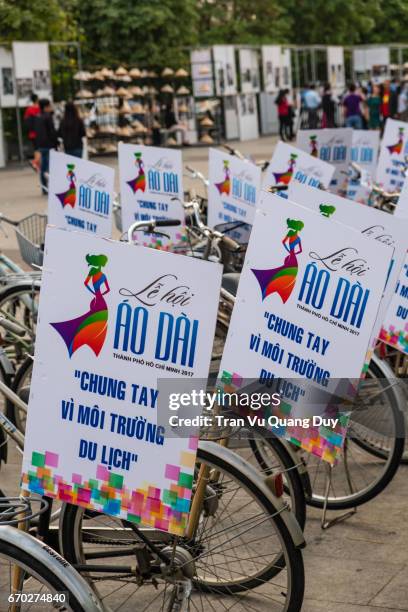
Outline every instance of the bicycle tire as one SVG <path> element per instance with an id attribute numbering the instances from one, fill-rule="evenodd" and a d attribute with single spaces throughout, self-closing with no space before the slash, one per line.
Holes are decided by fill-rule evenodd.
<path id="1" fill-rule="evenodd" d="M 369 443 L 367 440 L 354 436 L 354 442 L 360 446 L 360 447 L 378 458 L 385 459 L 388 453 L 381 445 L 375 445 L 374 442 Z M 390 374 L 393 374 L 389 367 L 380 360 L 376 360 L 372 359 L 369 368 L 377 379 L 390 379 Z M 395 403 L 396 405 L 400 406 L 401 401 L 405 401 L 394 387 L 390 387 L 389 392 L 390 397 L 394 397 Z M 407 461 L 402 455 L 401 462 L 404 463 Z"/>
<path id="2" fill-rule="evenodd" d="M 249 478 L 229 462 L 225 460 L 215 452 L 198 448 L 197 461 L 205 461 L 216 469 L 223 470 L 228 473 L 246 489 L 252 493 L 274 524 L 284 552 L 279 556 L 278 563 L 274 563 L 271 567 L 266 567 L 263 572 L 240 582 L 226 585 L 209 583 L 193 579 L 194 586 L 202 592 L 228 595 L 245 592 L 259 586 L 281 572 L 285 567 L 288 572 L 288 585 L 285 612 L 297 612 L 301 610 L 304 591 L 304 569 L 301 551 L 295 545 L 291 534 L 285 522 L 280 514 L 276 514 L 276 509 L 270 496 L 266 496 L 264 491 L 259 488 L 257 482 Z M 84 556 L 82 552 L 82 519 L 85 513 L 82 508 L 65 503 L 61 514 L 60 529 L 60 545 L 65 558 L 74 565 L 84 563 Z M 223 449 L 224 454 L 228 449 Z"/>
<path id="3" fill-rule="evenodd" d="M 11 386 L 12 391 L 19 395 L 21 390 L 20 388 L 22 383 L 33 366 L 33 360 L 31 356 L 28 356 L 19 366 L 12 381 Z M 19 410 L 8 398 L 6 401 L 6 415 L 21 432 L 25 434 L 25 421 L 23 422 L 19 414 Z M 22 397 L 25 402 L 29 398 Z"/>
<path id="4" fill-rule="evenodd" d="M 262 441 L 267 444 L 274 454 L 278 459 L 289 482 L 290 491 L 287 491 L 287 485 L 283 485 L 288 494 L 289 492 L 292 503 L 291 510 L 303 532 L 306 522 L 306 503 L 305 488 L 295 463 L 283 444 L 278 438 L 267 435 L 263 435 L 262 428 L 257 428 L 257 434 L 262 436 Z M 270 468 L 260 450 L 256 439 L 250 439 L 249 442 L 255 458 L 262 472 L 267 474 Z"/>
<path id="5" fill-rule="evenodd" d="M 392 480 L 400 464 L 404 449 L 404 445 L 405 441 L 403 437 L 395 437 L 388 456 L 384 458 L 385 463 L 385 468 L 380 476 L 369 486 L 364 490 L 342 497 L 333 498 L 329 496 L 327 503 L 327 508 L 331 510 L 344 510 L 351 509 L 364 504 L 371 500 L 381 493 L 388 485 Z M 391 403 L 391 412 L 395 427 L 396 432 L 404 432 L 404 415 L 394 403 Z M 306 495 L 306 502 L 310 507 L 323 508 L 325 501 L 324 496 L 313 493 L 313 482 L 311 477 L 310 479 L 312 486 L 312 495 Z M 350 438 L 346 437 L 345 444 L 347 446 Z M 389 394 L 389 389 L 385 391 Z M 370 456 L 373 453 L 369 452 Z"/>
<path id="6" fill-rule="evenodd" d="M 71 581 L 73 570 L 60 555 L 25 532 L 18 532 L 18 543 L 5 537 L 6 531 L 14 528 L 2 526 L 0 530 L 0 560 L 5 559 L 13 566 L 17 565 L 31 576 L 49 588 L 52 593 L 67 593 L 69 605 L 66 609 L 75 612 L 98 612 L 102 610 L 101 606 L 87 584 L 79 575 L 75 577 L 76 587 L 83 590 L 83 600 L 88 602 L 84 605 L 79 601 L 77 594 L 73 592 L 70 579 L 64 579 L 64 574 L 69 570 Z M 58 577 L 52 567 L 56 564 L 63 564 L 63 571 L 58 571 Z M 45 561 L 44 550 L 48 554 L 49 560 Z"/>

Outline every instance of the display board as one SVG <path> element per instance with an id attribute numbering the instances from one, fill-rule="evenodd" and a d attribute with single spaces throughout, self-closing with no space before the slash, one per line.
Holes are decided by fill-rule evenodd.
<path id="1" fill-rule="evenodd" d="M 182 204 L 184 198 L 183 185 L 183 171 L 181 151 L 168 148 L 119 143 L 118 149 L 122 222 L 122 226 L 125 231 L 136 221 L 144 221 L 150 219 L 179 219 L 184 226 L 184 210 Z M 182 237 L 182 227 L 177 227 L 165 227 L 163 231 L 170 236 L 170 240 L 150 234 L 145 235 L 142 242 L 146 246 L 153 246 L 160 249 L 170 249 L 172 243 L 180 241 Z"/>
<path id="2" fill-rule="evenodd" d="M 0 108 L 10 108 L 16 106 L 16 100 L 13 67 L 13 59 L 12 52 L 5 47 L 0 47 Z"/>
<path id="3" fill-rule="evenodd" d="M 342 46 L 327 46 L 327 79 L 335 93 L 342 93 L 346 85 L 345 78 L 344 55 L 344 50 Z"/>
<path id="4" fill-rule="evenodd" d="M 323 185 L 327 190 L 332 179 L 335 169 L 332 165 L 315 157 L 292 145 L 279 141 L 276 146 L 275 150 L 269 165 L 263 176 L 263 189 L 280 184 L 289 185 L 291 181 L 298 181 L 302 183 L 317 187 Z M 283 197 L 286 192 L 282 192 Z"/>
<path id="5" fill-rule="evenodd" d="M 281 58 L 282 50 L 279 45 L 264 45 L 261 47 L 262 67 L 263 73 L 264 91 L 275 93 L 281 88 Z"/>
<path id="6" fill-rule="evenodd" d="M 386 121 L 384 133 L 381 143 L 376 176 L 376 181 L 387 191 L 392 192 L 401 190 L 403 186 L 405 178 L 404 174 L 405 166 L 405 157 L 408 152 L 408 123 L 388 118 Z"/>
<path id="7" fill-rule="evenodd" d="M 236 70 L 235 49 L 233 45 L 215 45 L 213 48 L 213 58 L 215 75 L 216 93 L 217 96 L 233 95 L 237 93 L 237 77 Z"/>
<path id="8" fill-rule="evenodd" d="M 332 401 L 317 405 L 313 401 L 316 392 L 352 396 L 355 379 L 359 379 L 390 263 L 391 250 L 388 246 L 361 239 L 361 234 L 353 229 L 272 194 L 262 192 L 263 210 L 257 210 L 242 272 L 220 367 L 220 387 L 228 393 L 244 390 L 249 380 L 261 391 L 271 387 L 282 393 L 279 407 L 267 406 L 264 414 L 277 416 L 281 421 L 272 431 L 333 464 L 343 443 L 347 427 L 347 416 L 336 409 Z M 288 424 L 288 418 L 311 418 L 315 415 L 324 418 L 336 415 L 336 423 L 332 426 L 314 425 L 309 421 L 306 427 Z M 356 273 L 356 256 L 360 262 Z M 347 359 L 339 359 L 339 355 L 347 355 Z"/>
<path id="9" fill-rule="evenodd" d="M 357 48 L 353 49 L 353 70 L 357 73 L 365 73 L 369 72 L 376 81 L 381 81 L 385 79 L 389 76 L 389 66 L 391 62 L 390 57 L 390 49 L 387 47 L 368 47 L 364 48 Z"/>
<path id="10" fill-rule="evenodd" d="M 238 96 L 238 113 L 239 135 L 239 139 L 242 141 L 256 139 L 259 137 L 258 117 L 257 96 L 253 93 L 246 94 L 242 94 Z"/>
<path id="11" fill-rule="evenodd" d="M 405 259 L 403 267 L 400 273 L 397 285 L 386 313 L 384 319 L 379 338 L 386 343 L 407 355 L 408 353 L 408 254 Z"/>
<path id="12" fill-rule="evenodd" d="M 54 498 L 135 523 L 183 536 L 187 522 L 194 477 L 195 455 L 198 441 L 194 434 L 184 437 L 170 435 L 170 428 L 160 424 L 158 412 L 162 390 L 157 381 L 172 379 L 179 393 L 192 377 L 207 380 L 214 336 L 222 269 L 217 264 L 55 228 L 47 228 L 43 273 L 22 471 L 22 487 L 29 492 Z"/>
<path id="13" fill-rule="evenodd" d="M 48 224 L 63 228 L 84 231 L 100 236 L 111 237 L 112 233 L 112 218 L 114 194 L 114 169 L 106 166 L 51 150 L 50 155 L 49 187 L 48 196 Z"/>
<path id="14" fill-rule="evenodd" d="M 238 53 L 240 73 L 241 93 L 258 93 L 260 90 L 260 83 L 259 60 L 258 51 L 254 49 L 239 49 Z"/>
<path id="15" fill-rule="evenodd" d="M 379 151 L 380 133 L 376 130 L 353 130 L 351 154 L 350 161 L 358 165 L 362 173 L 361 179 L 353 180 L 349 179 L 347 189 L 347 198 L 354 200 L 354 201 L 366 204 L 371 191 L 372 186 L 376 171 Z"/>
<path id="16" fill-rule="evenodd" d="M 259 196 L 261 183 L 261 169 L 251 162 L 242 160 L 237 157 L 211 148 L 209 152 L 209 176 L 208 199 L 208 226 L 213 227 L 222 223 L 237 221 L 252 224 Z M 235 231 L 229 234 L 234 239 L 243 242 L 248 239 L 248 231 L 237 227 Z"/>
<path id="17" fill-rule="evenodd" d="M 289 186 L 288 198 L 316 212 L 320 212 L 326 218 L 332 218 L 356 229 L 366 238 L 388 246 L 392 252 L 390 269 L 375 323 L 373 327 L 372 341 L 376 340 L 379 336 L 382 324 L 385 318 L 388 307 L 392 298 L 405 257 L 408 244 L 408 220 L 402 220 L 385 212 L 366 206 L 360 206 L 352 201 L 327 192 L 295 183 Z"/>
<path id="18" fill-rule="evenodd" d="M 191 73 L 194 97 L 198 98 L 214 96 L 214 77 L 211 52 L 211 48 L 204 48 L 190 51 L 191 69 Z"/>
<path id="19" fill-rule="evenodd" d="M 336 168 L 330 186 L 330 190 L 336 193 L 342 194 L 346 194 L 348 178 L 347 175 L 350 159 L 353 131 L 351 128 L 336 128 L 334 129 L 304 130 L 298 130 L 296 142 L 297 147 L 307 152 L 312 156 L 325 161 L 331 164 Z"/>
<path id="20" fill-rule="evenodd" d="M 12 47 L 17 94 L 18 105 L 23 107 L 29 105 L 30 101 L 30 96 L 32 92 L 36 93 L 39 98 L 52 98 L 52 90 L 49 51 L 48 43 L 40 42 L 13 42 Z"/>

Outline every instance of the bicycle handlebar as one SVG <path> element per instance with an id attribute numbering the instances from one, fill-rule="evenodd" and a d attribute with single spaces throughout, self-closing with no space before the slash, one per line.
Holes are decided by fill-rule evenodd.
<path id="1" fill-rule="evenodd" d="M 4 221 L 5 222 L 9 224 L 14 226 L 18 226 L 19 222 L 8 218 L 2 213 L 0 213 L 0 222 Z"/>
<path id="2" fill-rule="evenodd" d="M 155 233 L 155 227 L 164 227 L 179 226 L 181 223 L 181 221 L 177 219 L 150 219 L 143 221 L 138 221 L 132 224 L 129 228 L 127 232 L 128 238 L 128 242 L 131 243 L 133 242 L 133 232 L 142 230 L 148 233 Z"/>

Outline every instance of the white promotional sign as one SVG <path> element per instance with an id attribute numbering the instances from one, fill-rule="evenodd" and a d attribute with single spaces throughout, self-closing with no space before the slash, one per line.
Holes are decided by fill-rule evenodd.
<path id="1" fill-rule="evenodd" d="M 292 202 L 271 194 L 261 194 L 269 201 L 263 210 L 257 210 L 242 272 L 220 368 L 220 379 L 226 391 L 242 387 L 246 378 L 261 384 L 276 383 L 281 396 L 281 406 L 276 409 L 268 407 L 272 414 L 283 418 L 305 416 L 302 410 L 312 388 L 334 392 L 347 385 L 349 379 L 359 379 L 386 278 L 391 254 L 389 247 L 361 238 L 360 232 L 326 218 Z M 340 414 L 332 428 L 316 425 L 304 429 L 286 420 L 274 431 L 333 464 L 346 434 L 347 421 Z"/>
<path id="2" fill-rule="evenodd" d="M 390 303 L 384 319 L 380 335 L 380 339 L 405 354 L 408 354 L 408 256 L 407 256 L 402 267 L 396 288 Z"/>
<path id="3" fill-rule="evenodd" d="M 390 57 L 390 49 L 387 47 L 374 47 L 370 48 L 353 49 L 353 68 L 354 72 L 361 73 L 371 72 L 373 77 L 377 80 L 382 80 L 387 77 L 389 73 Z"/>
<path id="4" fill-rule="evenodd" d="M 263 189 L 280 184 L 289 185 L 291 181 L 295 181 L 317 187 L 321 185 L 327 189 L 329 186 L 335 170 L 334 166 L 306 153 L 292 145 L 279 141 L 276 146 L 275 150 L 270 163 L 264 175 L 263 182 Z M 283 197 L 286 192 L 282 192 Z"/>
<path id="5" fill-rule="evenodd" d="M 221 277 L 221 266 L 200 260 L 53 228 L 47 229 L 43 275 L 24 453 L 22 483 L 24 489 L 150 527 L 182 535 L 187 524 L 194 473 L 197 438 L 171 436 L 169 427 L 162 425 L 157 409 L 160 402 L 159 379 L 173 379 L 181 388 L 192 377 L 207 379 L 213 341 Z"/>
<path id="6" fill-rule="evenodd" d="M 292 90 L 292 83 L 291 60 L 291 50 L 288 48 L 282 50 L 281 59 L 281 70 L 282 88 Z"/>
<path id="7" fill-rule="evenodd" d="M 112 237 L 112 218 L 114 186 L 114 170 L 106 166 L 52 150 L 50 154 L 50 162 L 48 204 L 48 224 L 72 230 L 82 230 L 99 236 Z"/>
<path id="8" fill-rule="evenodd" d="M 257 50 L 251 49 L 239 49 L 239 61 L 241 81 L 241 89 L 242 93 L 258 93 L 260 89 L 259 59 Z"/>
<path id="9" fill-rule="evenodd" d="M 376 130 L 353 130 L 351 154 L 350 161 L 358 165 L 362 173 L 361 179 L 354 181 L 349 178 L 347 189 L 347 198 L 361 203 L 366 204 L 369 196 L 376 171 L 379 149 L 380 133 Z"/>
<path id="10" fill-rule="evenodd" d="M 213 58 L 215 74 L 216 91 L 216 95 L 220 96 L 233 95 L 237 93 L 237 81 L 235 55 L 235 49 L 233 45 L 215 45 L 213 48 Z"/>
<path id="11" fill-rule="evenodd" d="M 395 289 L 404 260 L 408 244 L 408 221 L 403 221 L 392 215 L 368 206 L 359 206 L 354 202 L 327 192 L 298 184 L 294 184 L 289 187 L 288 196 L 290 200 L 307 207 L 316 212 L 320 212 L 325 217 L 329 217 L 348 225 L 361 232 L 363 236 L 374 241 L 378 244 L 387 245 L 391 251 L 391 263 L 384 292 L 373 329 L 372 337 L 374 341 L 378 338 L 383 321 Z"/>
<path id="12" fill-rule="evenodd" d="M 15 76 L 17 89 L 18 104 L 21 106 L 27 106 L 30 102 L 30 96 L 33 92 L 37 94 L 39 98 L 52 98 L 52 93 L 51 74 L 50 67 L 49 48 L 48 43 L 38 42 L 13 42 L 12 48 L 13 52 Z"/>
<path id="13" fill-rule="evenodd" d="M 209 156 L 208 217 L 208 224 L 210 228 L 220 224 L 235 221 L 252 224 L 259 195 L 261 183 L 261 169 L 251 162 L 241 160 L 235 156 L 213 149 L 209 149 Z M 235 239 L 244 241 L 247 237 L 247 232 L 237 227 L 235 231 L 228 234 Z"/>
<path id="14" fill-rule="evenodd" d="M 212 97 L 214 94 L 214 79 L 211 52 L 211 48 L 209 48 L 192 50 L 190 54 L 191 66 L 191 72 L 194 97 L 198 98 L 203 97 Z"/>
<path id="15" fill-rule="evenodd" d="M 376 176 L 376 181 L 387 191 L 392 192 L 401 190 L 404 183 L 404 174 L 405 164 L 404 159 L 408 152 L 408 123 L 388 118 L 385 125 L 385 128 L 381 144 Z"/>
<path id="16" fill-rule="evenodd" d="M 350 158 L 350 154 L 352 143 L 352 136 L 353 130 L 350 128 L 335 128 L 337 129 L 298 130 L 296 144 L 301 149 L 313 156 L 332 164 L 335 168 L 335 172 L 330 187 L 333 192 L 341 194 L 345 194 L 347 190 L 347 185 L 348 179 L 347 175 Z"/>
<path id="17" fill-rule="evenodd" d="M 183 187 L 183 179 L 182 156 L 181 152 L 173 149 L 120 143 L 118 151 L 119 155 L 119 167 L 122 216 L 122 226 L 125 231 L 136 221 L 144 221 L 150 219 L 177 219 L 184 224 L 184 212 L 182 204 L 184 196 Z M 170 236 L 170 240 L 152 235 L 146 235 L 143 244 L 168 249 L 172 242 L 178 242 L 182 237 L 182 229 L 178 227 L 166 227 L 163 231 Z"/>
<path id="18" fill-rule="evenodd" d="M 343 47 L 339 46 L 327 46 L 327 63 L 328 81 L 334 91 L 339 93 L 343 91 L 345 87 L 344 53 Z"/>

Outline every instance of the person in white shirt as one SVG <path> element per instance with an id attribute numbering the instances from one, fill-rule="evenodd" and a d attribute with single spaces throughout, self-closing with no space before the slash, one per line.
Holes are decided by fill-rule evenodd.
<path id="1" fill-rule="evenodd" d="M 318 115 L 317 111 L 321 104 L 321 98 L 315 89 L 315 84 L 310 84 L 308 89 L 304 95 L 304 101 L 305 107 L 308 113 L 308 129 L 316 129 L 318 124 Z"/>

